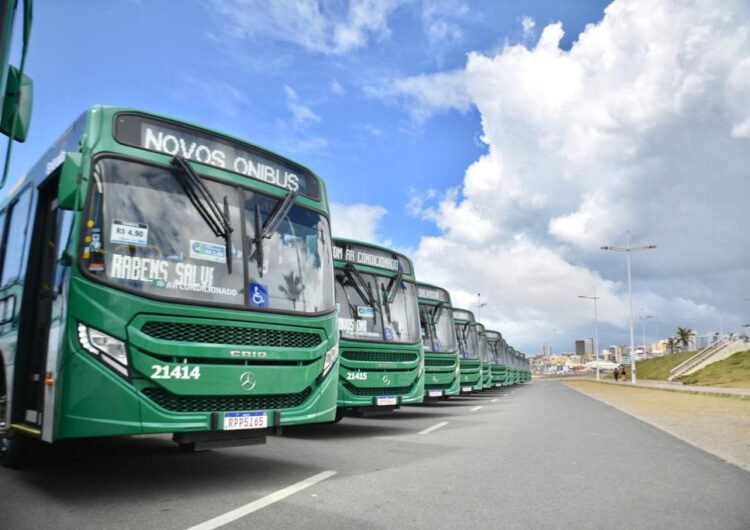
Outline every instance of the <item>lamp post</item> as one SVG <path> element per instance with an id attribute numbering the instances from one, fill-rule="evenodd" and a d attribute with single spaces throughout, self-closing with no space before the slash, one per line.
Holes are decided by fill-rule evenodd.
<path id="1" fill-rule="evenodd" d="M 631 368 L 631 383 L 636 384 L 636 367 L 634 347 L 634 321 L 632 295 L 631 254 L 632 252 L 650 250 L 658 247 L 655 245 L 649 245 L 634 247 L 630 247 L 630 233 L 628 230 L 627 235 L 627 243 L 626 247 L 602 246 L 601 249 L 606 250 L 622 252 L 626 252 L 627 262 L 628 291 L 630 322 L 629 330 L 630 338 Z"/>
<path id="2" fill-rule="evenodd" d="M 477 293 L 478 300 L 477 307 L 477 322 L 481 322 L 481 308 L 486 306 L 488 304 L 484 303 L 481 303 L 481 293 Z"/>
<path id="3" fill-rule="evenodd" d="M 588 299 L 593 301 L 594 311 L 594 345 L 596 364 L 596 380 L 599 381 L 600 379 L 599 353 L 598 340 L 598 322 L 597 305 L 597 301 L 600 297 L 596 296 L 596 289 L 594 285 L 594 296 L 578 295 L 578 298 L 584 299 Z"/>

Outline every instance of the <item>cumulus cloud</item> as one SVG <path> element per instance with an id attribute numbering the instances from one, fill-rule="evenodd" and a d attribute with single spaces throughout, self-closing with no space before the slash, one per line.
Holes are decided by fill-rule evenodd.
<path id="1" fill-rule="evenodd" d="M 421 120 L 433 113 L 475 106 L 481 115 L 484 142 L 489 150 L 466 170 L 461 186 L 434 197 L 412 196 L 409 207 L 413 214 L 435 221 L 443 235 L 423 239 L 414 254 L 417 270 L 456 292 L 459 303 L 471 304 L 480 290 L 491 304 L 482 313 L 533 354 L 553 327 L 583 334 L 590 308 L 575 299 L 596 284 L 602 297 L 600 317 L 613 327 L 608 338 L 622 342 L 627 322 L 624 299 L 624 257 L 599 251 L 603 244 L 623 244 L 625 230 L 631 230 L 635 242 L 659 244 L 659 249 L 636 257 L 636 305 L 657 316 L 665 334 L 679 325 L 714 331 L 720 310 L 727 329 L 747 322 L 750 275 L 750 245 L 744 221 L 750 194 L 750 5 L 745 1 L 615 0 L 606 10 L 602 22 L 587 26 L 568 52 L 559 48 L 564 26 L 555 22 L 543 28 L 536 44 L 508 45 L 494 55 L 470 53 L 465 69 L 400 79 L 378 92 L 381 97 L 411 100 Z M 524 34 L 534 30 L 531 19 L 523 21 Z M 566 336 L 564 346 L 571 349 L 573 336 Z"/>
<path id="2" fill-rule="evenodd" d="M 335 237 L 349 238 L 372 243 L 377 243 L 381 242 L 380 238 L 377 233 L 377 226 L 379 221 L 387 214 L 387 210 L 382 206 L 363 204 L 361 203 L 349 205 L 333 202 L 330 204 L 332 224 L 332 232 Z"/>
<path id="3" fill-rule="evenodd" d="M 400 0 L 292 0 L 281 2 L 269 2 L 262 0 L 209 0 L 211 11 L 223 35 L 240 40 L 249 40 L 260 37 L 288 43 L 302 47 L 309 51 L 337 55 L 347 53 L 366 46 L 370 39 L 386 38 L 389 34 L 388 16 L 399 4 Z"/>

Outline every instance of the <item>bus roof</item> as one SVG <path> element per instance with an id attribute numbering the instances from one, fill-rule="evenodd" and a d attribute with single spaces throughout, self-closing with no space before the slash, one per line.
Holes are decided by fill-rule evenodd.
<path id="1" fill-rule="evenodd" d="M 343 238 L 333 238 L 334 247 L 333 252 L 334 261 L 343 262 L 380 269 L 393 273 L 402 273 L 414 279 L 414 270 L 412 260 L 405 255 L 388 248 L 376 244 Z"/>
<path id="2" fill-rule="evenodd" d="M 454 308 L 453 313 L 454 321 L 462 321 L 475 322 L 474 314 L 470 311 L 465 309 Z"/>
<path id="3" fill-rule="evenodd" d="M 422 282 L 417 282 L 417 290 L 418 298 L 422 301 L 439 303 L 442 302 L 445 306 L 451 307 L 451 301 L 450 294 L 446 289 L 430 284 Z"/>
<path id="4" fill-rule="evenodd" d="M 321 202 L 325 197 L 325 186 L 323 181 L 307 167 L 265 148 L 233 136 L 185 121 L 154 113 L 130 108 L 102 105 L 94 105 L 85 110 L 44 153 L 27 174 L 20 178 L 22 182 L 15 185 L 4 203 L 11 199 L 14 192 L 28 182 L 40 183 L 64 161 L 66 152 L 79 152 L 83 149 L 95 149 L 100 144 L 107 151 L 111 145 L 126 150 L 130 148 L 171 156 L 179 154 L 191 162 L 245 176 L 250 176 L 248 172 L 236 171 L 238 153 L 250 157 L 254 155 L 289 167 L 300 174 L 303 181 L 311 184 L 310 188 L 314 193 L 305 193 L 301 189 L 300 194 Z M 165 148 L 160 151 L 154 140 L 157 136 L 134 139 L 134 135 L 139 132 L 137 125 L 152 124 L 163 127 L 161 133 L 176 132 L 172 145 L 177 151 Z M 264 168 L 264 178 L 256 179 L 277 187 L 286 188 L 278 182 L 272 182 L 273 168 Z M 87 129 L 101 132 L 88 138 L 86 146 L 80 145 L 82 136 Z M 234 155 L 234 167 L 228 167 L 230 158 L 227 154 Z M 211 154 L 211 159 L 206 155 L 202 161 L 198 152 Z M 130 120 L 128 124 L 120 121 L 121 116 Z M 145 138 L 151 139 L 151 145 L 147 144 Z M 114 121 L 117 116 L 118 124 Z"/>

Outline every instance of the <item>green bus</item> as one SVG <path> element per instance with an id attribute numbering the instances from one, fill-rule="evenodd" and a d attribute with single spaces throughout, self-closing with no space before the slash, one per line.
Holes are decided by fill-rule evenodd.
<path id="1" fill-rule="evenodd" d="M 476 324 L 479 341 L 479 346 L 482 371 L 482 391 L 491 388 L 491 362 L 490 351 L 487 340 L 485 326 L 480 323 Z"/>
<path id="2" fill-rule="evenodd" d="M 425 399 L 438 399 L 458 395 L 460 388 L 458 343 L 453 318 L 450 296 L 447 290 L 425 283 L 418 283 L 417 287 L 419 306 L 421 330 L 424 351 L 425 377 Z"/>
<path id="3" fill-rule="evenodd" d="M 142 112 L 96 105 L 82 115 L 15 186 L 0 210 L 0 358 L 0 458 L 9 463 L 20 458 L 29 437 L 51 442 L 65 438 L 171 433 L 182 448 L 191 449 L 264 442 L 266 434 L 286 425 L 331 421 L 335 418 L 337 389 L 338 341 L 331 239 L 326 192 L 322 181 L 306 168 L 266 150 L 204 128 Z"/>
<path id="4" fill-rule="evenodd" d="M 419 307 L 417 303 L 417 289 L 411 260 L 402 254 L 380 246 L 362 242 L 335 238 L 333 244 L 333 261 L 336 278 L 336 303 L 338 307 L 341 356 L 339 375 L 338 420 L 348 410 L 367 415 L 389 413 L 406 403 L 422 403 L 424 392 L 424 356 L 419 329 Z"/>
<path id="5" fill-rule="evenodd" d="M 507 370 L 507 362 L 505 359 L 505 342 L 500 332 L 487 329 L 485 333 L 490 353 L 491 365 L 491 387 L 501 387 L 506 384 Z"/>
<path id="6" fill-rule="evenodd" d="M 334 242 L 335 297 L 339 312 L 340 356 L 338 408 L 337 420 L 348 410 L 368 415 L 392 412 L 403 404 L 422 403 L 424 393 L 424 358 L 420 333 L 418 301 L 413 266 L 409 258 L 392 250 L 372 244 L 336 238 Z"/>
<path id="7" fill-rule="evenodd" d="M 480 346 L 476 323 L 472 312 L 464 309 L 453 309 L 453 315 L 455 328 L 459 347 L 460 391 L 463 395 L 482 390 L 482 366 Z"/>

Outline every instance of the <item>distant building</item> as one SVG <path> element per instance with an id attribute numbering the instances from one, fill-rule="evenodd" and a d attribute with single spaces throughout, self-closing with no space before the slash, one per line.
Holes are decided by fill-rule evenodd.
<path id="1" fill-rule="evenodd" d="M 547 344 L 543 344 L 542 347 L 542 355 L 547 358 L 549 358 L 552 354 L 552 349 L 551 345 Z"/>
<path id="2" fill-rule="evenodd" d="M 575 349 L 576 355 L 580 356 L 581 359 L 591 360 L 593 357 L 594 348 L 593 345 L 593 339 L 589 339 L 575 340 Z"/>

